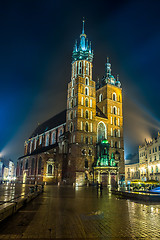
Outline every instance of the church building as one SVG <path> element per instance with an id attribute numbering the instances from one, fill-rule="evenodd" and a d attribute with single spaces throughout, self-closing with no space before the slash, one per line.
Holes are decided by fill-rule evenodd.
<path id="1" fill-rule="evenodd" d="M 108 58 L 105 67 L 105 73 L 101 80 L 96 83 L 92 78 L 92 72 L 93 52 L 91 46 L 84 31 L 84 20 L 83 22 L 82 33 L 80 36 L 80 41 L 75 43 L 72 55 L 72 64 L 71 79 L 68 84 L 67 95 L 67 106 L 65 110 L 38 126 L 25 143 L 24 148 L 24 155 L 18 159 L 17 168 L 17 176 L 18 180 L 24 183 L 40 183 L 45 182 L 49 184 L 57 183 L 62 184 L 72 184 L 79 185 L 90 184 L 100 182 L 107 186 L 124 180 L 124 154 L 123 131 L 122 91 L 121 84 L 118 78 L 114 77 L 111 72 L 111 65 Z"/>

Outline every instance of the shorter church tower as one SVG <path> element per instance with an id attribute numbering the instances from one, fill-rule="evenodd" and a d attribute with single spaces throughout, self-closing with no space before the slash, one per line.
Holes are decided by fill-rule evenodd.
<path id="1" fill-rule="evenodd" d="M 103 113 L 106 117 L 107 119 L 107 139 L 110 145 L 109 152 L 109 158 L 112 159 L 114 155 L 115 160 L 118 165 L 118 169 L 119 179 L 120 180 L 124 178 L 124 152 L 123 131 L 123 121 L 122 100 L 122 91 L 121 84 L 119 80 L 119 76 L 117 76 L 117 79 L 112 75 L 111 70 L 111 65 L 109 61 L 109 58 L 107 58 L 107 62 L 105 65 L 105 74 L 102 79 L 102 80 L 97 82 L 96 89 L 96 98 L 97 106 Z"/>

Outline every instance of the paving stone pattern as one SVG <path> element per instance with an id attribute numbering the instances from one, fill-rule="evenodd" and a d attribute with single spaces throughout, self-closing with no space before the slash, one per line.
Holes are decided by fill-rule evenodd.
<path id="1" fill-rule="evenodd" d="M 134 239 L 160 239 L 160 230 L 159 226 L 160 222 L 160 205 L 156 204 L 153 205 L 135 202 L 130 200 L 120 199 L 103 189 L 102 195 L 98 194 L 96 188 L 88 187 L 73 188 L 71 187 L 45 186 L 45 192 L 35 199 L 13 216 L 6 220 L 0 224 L 0 239 L 52 239 L 56 238 L 63 239 L 127 239 L 131 240 Z"/>

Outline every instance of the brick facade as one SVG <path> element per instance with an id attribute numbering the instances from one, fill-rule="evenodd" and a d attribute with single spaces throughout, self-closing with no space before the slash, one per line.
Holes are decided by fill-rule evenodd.
<path id="1" fill-rule="evenodd" d="M 30 182 L 35 181 L 52 183 L 63 182 L 72 184 L 73 183 L 80 185 L 97 180 L 96 173 L 94 177 L 94 166 L 97 159 L 97 147 L 103 139 L 107 139 L 110 146 L 109 151 L 109 158 L 114 157 L 118 167 L 115 171 L 119 173 L 119 178 L 124 175 L 124 155 L 123 132 L 122 90 L 120 82 L 111 75 L 111 64 L 107 61 L 106 66 L 105 75 L 100 82 L 96 83 L 92 78 L 92 67 L 93 53 L 91 49 L 91 44 L 88 44 L 83 30 L 80 39 L 79 47 L 75 44 L 72 57 L 72 67 L 71 80 L 68 84 L 67 101 L 67 108 L 66 113 L 60 114 L 47 121 L 38 127 L 25 144 L 25 149 L 24 156 L 19 158 L 17 168 L 18 177 L 20 181 L 25 181 Z M 34 157 L 35 165 L 31 164 Z M 29 162 L 26 169 L 26 160 Z M 38 160 L 41 159 L 40 165 Z M 60 115 L 63 115 L 62 120 Z"/>

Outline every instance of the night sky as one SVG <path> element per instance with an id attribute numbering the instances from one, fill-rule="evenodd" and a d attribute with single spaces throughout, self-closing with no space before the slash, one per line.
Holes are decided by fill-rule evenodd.
<path id="1" fill-rule="evenodd" d="M 160 75 L 159 71 L 160 67 L 160 1 L 152 0 L 154 1 L 130 1 L 73 1 L 51 0 L 40 1 L 32 0 L 6 1 L 0 1 L 0 117 L 0 149 L 1 155 L 10 158 L 16 162 L 17 158 L 23 155 L 23 149 L 24 141 L 28 139 L 34 129 L 41 123 L 66 108 L 66 102 L 67 84 L 70 80 L 71 70 L 71 62 L 72 50 L 76 39 L 79 39 L 82 27 L 82 20 L 85 16 L 85 32 L 87 36 L 92 42 L 92 47 L 94 50 L 93 73 L 93 79 L 101 78 L 105 70 L 105 63 L 108 55 L 112 66 L 112 71 L 113 75 L 119 74 L 123 89 L 124 131 L 125 155 L 136 152 L 138 150 L 137 146 L 143 142 L 145 137 L 148 139 L 154 136 L 160 128 L 160 102 L 159 98 L 160 86 Z"/>

